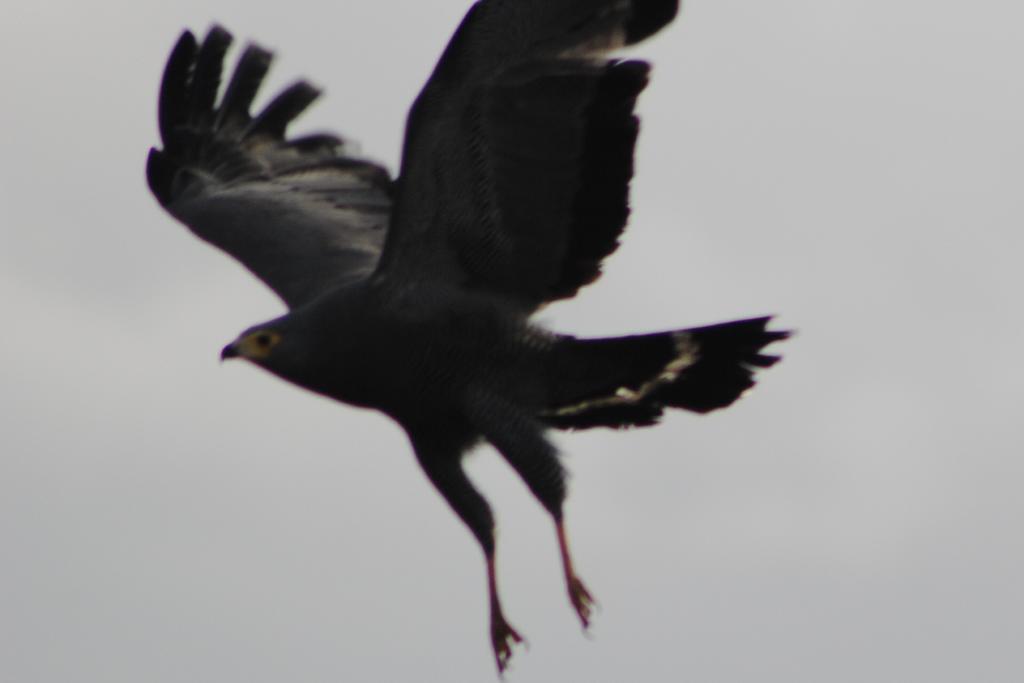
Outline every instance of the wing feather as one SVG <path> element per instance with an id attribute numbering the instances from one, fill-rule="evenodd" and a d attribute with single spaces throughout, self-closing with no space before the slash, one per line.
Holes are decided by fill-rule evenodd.
<path id="1" fill-rule="evenodd" d="M 287 87 L 254 117 L 248 112 L 272 61 L 271 53 L 255 45 L 245 49 L 217 107 L 223 61 L 231 41 L 230 33 L 215 25 L 200 45 L 187 30 L 170 53 L 159 97 L 159 125 L 164 148 L 150 151 L 146 170 L 150 188 L 163 206 L 197 235 L 239 260 L 294 309 L 338 285 L 367 277 L 377 264 L 391 215 L 391 181 L 384 167 L 349 155 L 340 138 L 326 133 L 286 139 L 286 127 L 316 99 L 320 92 L 304 80 Z"/>
<path id="2" fill-rule="evenodd" d="M 642 40 L 667 24 L 678 10 L 678 0 L 481 0 L 470 9 L 410 111 L 393 223 L 378 270 L 383 276 L 409 280 L 430 278 L 495 292 L 532 309 L 548 301 L 568 297 L 599 276 L 601 261 L 615 249 L 629 213 L 628 191 L 638 124 L 633 112 L 637 96 L 647 83 L 648 65 L 638 61 L 618 61 L 601 58 L 608 51 Z"/>
<path id="3" fill-rule="evenodd" d="M 245 125 L 248 121 L 250 109 L 272 61 L 272 53 L 256 45 L 249 45 L 245 49 L 237 65 L 234 73 L 225 91 L 214 128 L 222 129 L 235 125 Z"/>
<path id="4" fill-rule="evenodd" d="M 190 122 L 194 124 L 203 123 L 213 115 L 215 102 L 221 79 L 224 58 L 232 40 L 231 35 L 221 27 L 213 26 L 198 50 L 191 74 L 188 103 Z"/>

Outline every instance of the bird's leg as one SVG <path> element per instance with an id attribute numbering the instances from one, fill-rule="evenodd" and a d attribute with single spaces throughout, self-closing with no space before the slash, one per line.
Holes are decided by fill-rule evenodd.
<path id="1" fill-rule="evenodd" d="M 490 629 L 492 645 L 499 674 L 504 672 L 512 655 L 514 645 L 525 641 L 507 621 L 503 613 L 497 591 L 496 570 L 493 554 L 487 554 L 487 566 L 490 612 Z"/>
<path id="2" fill-rule="evenodd" d="M 477 427 L 517 472 L 538 500 L 550 513 L 555 523 L 563 568 L 570 600 L 585 629 L 589 626 L 595 603 L 594 599 L 574 571 L 563 522 L 563 507 L 566 494 L 565 473 L 553 445 L 545 439 L 542 426 L 535 420 L 500 398 L 480 392 L 468 406 Z"/>
<path id="3" fill-rule="evenodd" d="M 589 627 L 591 618 L 596 602 L 583 583 L 575 573 L 563 521 L 560 519 L 556 519 L 556 529 L 561 557 L 569 598 L 581 621 L 584 629 Z"/>
<path id="4" fill-rule="evenodd" d="M 486 558 L 490 614 L 490 636 L 499 674 L 504 671 L 512 655 L 515 644 L 524 642 L 522 637 L 508 623 L 503 614 L 497 590 L 495 560 L 494 520 L 489 506 L 467 477 L 461 465 L 461 454 L 457 448 L 440 447 L 433 441 L 413 438 L 413 442 L 417 456 L 427 476 L 478 540 Z"/>

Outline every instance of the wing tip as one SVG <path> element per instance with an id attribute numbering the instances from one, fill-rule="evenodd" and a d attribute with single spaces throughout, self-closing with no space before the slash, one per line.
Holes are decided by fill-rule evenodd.
<path id="1" fill-rule="evenodd" d="M 164 69 L 158 99 L 158 123 L 162 140 L 166 146 L 173 141 L 175 127 L 187 120 L 187 110 L 186 106 L 193 66 L 198 48 L 198 42 L 195 35 L 187 29 L 182 32 L 172 48 Z"/>
<path id="2" fill-rule="evenodd" d="M 211 54 L 218 54 L 223 55 L 231 45 L 234 39 L 233 34 L 217 22 L 211 24 L 206 33 L 202 42 L 200 49 L 208 50 Z"/>
<path id="3" fill-rule="evenodd" d="M 213 114 L 222 74 L 224 58 L 233 40 L 232 34 L 218 24 L 213 24 L 208 30 L 200 46 L 193 62 L 191 77 L 189 84 L 189 118 L 191 122 L 202 121 Z"/>
<path id="4" fill-rule="evenodd" d="M 322 90 L 305 80 L 298 80 L 282 91 L 252 120 L 245 133 L 245 137 L 267 135 L 278 140 L 283 139 L 289 124 L 305 111 L 322 94 Z"/>
<path id="5" fill-rule="evenodd" d="M 677 17 L 679 6 L 679 0 L 634 0 L 631 16 L 626 25 L 626 43 L 631 45 L 642 41 L 658 32 Z"/>
<path id="6" fill-rule="evenodd" d="M 170 161 L 164 152 L 154 147 L 149 150 L 146 165 L 146 175 L 148 184 L 152 192 L 162 206 L 166 206 L 171 198 L 171 188 L 175 172 L 175 167 Z"/>
<path id="7" fill-rule="evenodd" d="M 250 117 L 250 108 L 271 66 L 274 56 L 272 52 L 254 43 L 248 43 L 236 64 L 232 75 L 219 106 L 215 128 L 234 123 L 248 124 Z"/>
<path id="8" fill-rule="evenodd" d="M 245 135 L 266 134 L 281 140 L 288 125 L 321 95 L 322 91 L 304 79 L 294 83 L 283 91 L 254 118 L 250 118 L 249 110 L 274 58 L 273 52 L 255 43 L 247 44 L 234 69 L 230 80 L 219 103 L 217 98 L 227 51 L 234 40 L 232 34 L 220 24 L 213 23 L 200 42 L 190 29 L 183 30 L 171 51 L 166 64 L 159 95 L 158 120 L 161 138 L 166 148 L 174 148 L 189 140 L 179 140 L 182 127 L 189 126 L 219 128 L 234 121 L 237 125 L 240 119 L 245 128 Z"/>
<path id="9" fill-rule="evenodd" d="M 603 260 L 616 251 L 630 214 L 629 189 L 634 170 L 634 151 L 640 124 L 633 112 L 638 96 L 647 85 L 650 64 L 640 60 L 608 61 L 601 76 L 593 99 L 588 108 L 581 183 L 574 201 L 568 245 L 559 276 L 546 295 L 552 299 L 571 298 L 582 288 L 600 278 Z"/>

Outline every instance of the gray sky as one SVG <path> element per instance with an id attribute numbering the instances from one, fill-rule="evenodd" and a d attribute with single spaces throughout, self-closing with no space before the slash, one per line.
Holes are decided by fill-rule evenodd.
<path id="1" fill-rule="evenodd" d="M 590 639 L 584 638 L 563 594 L 554 536 L 544 513 L 492 451 L 477 454 L 470 468 L 497 508 L 502 589 L 509 619 L 532 643 L 515 661 L 511 681 L 1006 682 L 1024 677 L 1021 427 L 1024 132 L 1022 6 L 1004 1 L 691 0 L 675 25 L 632 53 L 655 61 L 654 81 L 644 96 L 632 224 L 600 283 L 542 314 L 545 325 L 579 334 L 622 334 L 772 312 L 801 335 L 779 348 L 787 356 L 741 404 L 714 416 L 673 415 L 656 429 L 557 436 L 574 476 L 568 518 L 580 573 L 603 605 Z M 0 305 L 5 321 L 0 347 L 0 680 L 20 683 L 494 681 L 487 635 L 483 564 L 476 544 L 421 475 L 399 430 L 386 420 L 302 392 L 241 363 L 217 365 L 217 351 L 243 328 L 281 310 L 273 295 L 229 259 L 194 239 L 160 210 L 144 186 L 143 159 L 156 138 L 155 97 L 164 58 L 182 26 L 204 30 L 213 19 L 278 51 L 271 87 L 305 75 L 327 91 L 297 130 L 333 129 L 360 141 L 365 154 L 396 167 L 406 108 L 469 3 L 462 0 L 255 3 L 187 0 L 172 3 L 58 0 L 0 8 Z"/>

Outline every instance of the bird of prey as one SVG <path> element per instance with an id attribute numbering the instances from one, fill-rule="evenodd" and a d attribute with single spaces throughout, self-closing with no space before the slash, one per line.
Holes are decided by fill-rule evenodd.
<path id="1" fill-rule="evenodd" d="M 496 585 L 493 519 L 487 503 L 463 472 L 462 455 L 479 442 L 491 443 L 553 517 L 569 599 L 586 628 L 595 602 L 573 567 L 564 525 L 565 473 L 546 430 L 653 426 L 668 407 L 703 413 L 727 406 L 753 385 L 753 372 L 779 360 L 762 349 L 788 333 L 768 330 L 769 317 L 625 337 L 585 339 L 549 331 L 531 322 L 531 315 L 546 303 L 571 297 L 599 276 L 602 260 L 615 250 L 629 214 L 628 193 L 638 128 L 634 105 L 648 81 L 648 63 L 608 55 L 653 35 L 676 17 L 679 0 L 480 0 L 470 8 L 408 114 L 400 172 L 393 180 L 384 167 L 353 155 L 340 138 L 328 134 L 288 137 L 285 129 L 320 93 L 305 81 L 295 82 L 254 115 L 249 109 L 272 60 L 269 51 L 249 44 L 219 98 L 222 64 L 232 36 L 215 25 L 200 42 L 186 30 L 169 55 L 159 96 L 158 115 L 163 148 L 149 151 L 148 184 L 163 207 L 200 237 L 237 259 L 276 292 L 289 308 L 287 314 L 249 328 L 222 350 L 222 358 L 241 358 L 299 386 L 346 403 L 380 410 L 404 428 L 421 468 L 483 547 L 489 588 L 490 636 L 498 669 L 503 671 L 520 636 L 504 616 Z"/>

